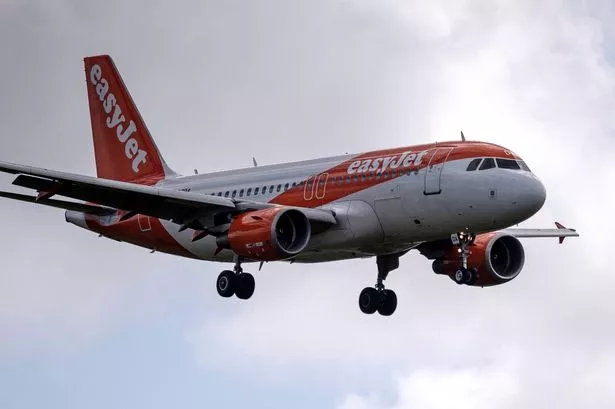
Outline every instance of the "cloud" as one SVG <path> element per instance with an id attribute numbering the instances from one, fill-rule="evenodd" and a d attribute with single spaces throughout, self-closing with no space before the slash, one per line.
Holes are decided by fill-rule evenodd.
<path id="1" fill-rule="evenodd" d="M 388 405 L 378 401 L 377 397 L 363 397 L 355 395 L 348 395 L 337 409 L 444 409 L 453 407 L 461 409 L 470 408 L 480 409 L 513 408 L 511 400 L 517 392 L 517 385 L 508 370 L 487 368 L 467 368 L 456 370 L 443 370 L 431 369 L 418 371 L 408 376 L 397 380 L 397 397 L 395 403 Z"/>

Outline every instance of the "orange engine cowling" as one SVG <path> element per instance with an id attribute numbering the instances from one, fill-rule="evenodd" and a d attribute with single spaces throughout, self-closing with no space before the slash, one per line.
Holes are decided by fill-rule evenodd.
<path id="1" fill-rule="evenodd" d="M 525 257 L 523 246 L 517 238 L 507 234 L 494 232 L 485 234 L 477 235 L 473 244 L 468 247 L 471 253 L 468 259 L 468 268 L 475 268 L 477 272 L 477 280 L 470 285 L 479 286 L 491 286 L 505 283 L 515 278 L 523 268 Z M 438 274 L 444 274 L 452 278 L 460 264 L 460 256 L 457 247 L 450 246 L 444 257 L 436 259 L 433 263 L 433 270 Z"/>
<path id="2" fill-rule="evenodd" d="M 305 214 L 299 210 L 280 207 L 276 207 L 244 213 L 234 218 L 227 233 L 217 239 L 218 247 L 232 249 L 238 256 L 260 261 L 271 261 L 287 259 L 292 257 L 304 250 L 308 243 L 311 235 L 311 226 Z"/>

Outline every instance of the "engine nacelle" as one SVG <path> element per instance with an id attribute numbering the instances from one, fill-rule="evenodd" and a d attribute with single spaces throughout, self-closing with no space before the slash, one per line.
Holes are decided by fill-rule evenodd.
<path id="1" fill-rule="evenodd" d="M 475 268 L 478 274 L 475 282 L 470 285 L 479 286 L 491 286 L 505 283 L 515 278 L 523 268 L 525 257 L 523 246 L 518 239 L 510 235 L 495 232 L 477 235 L 474 242 L 469 248 L 471 253 L 468 259 L 468 268 Z M 443 258 L 436 259 L 433 264 L 433 270 L 438 274 L 447 275 L 453 279 L 454 275 L 460 264 L 460 256 L 457 247 L 451 247 Z"/>
<path id="2" fill-rule="evenodd" d="M 311 225 L 305 214 L 299 210 L 280 207 L 276 207 L 244 213 L 234 218 L 227 233 L 217 238 L 218 247 L 232 249 L 238 256 L 260 261 L 271 261 L 287 259 L 292 257 L 304 250 L 308 243 L 311 235 Z"/>

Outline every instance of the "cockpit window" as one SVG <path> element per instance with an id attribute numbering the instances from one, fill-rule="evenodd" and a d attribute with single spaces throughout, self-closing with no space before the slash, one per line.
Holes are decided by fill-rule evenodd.
<path id="1" fill-rule="evenodd" d="M 519 164 L 516 160 L 508 159 L 497 158 L 496 160 L 498 168 L 506 169 L 519 170 L 521 169 Z"/>
<path id="2" fill-rule="evenodd" d="M 482 158 L 476 158 L 470 162 L 466 170 L 469 171 L 475 171 L 482 160 Z"/>
<path id="3" fill-rule="evenodd" d="M 524 161 L 520 160 L 519 159 L 518 163 L 521 169 L 525 171 L 531 172 L 530 168 L 527 165 Z"/>
<path id="4" fill-rule="evenodd" d="M 485 158 L 480 167 L 479 170 L 484 170 L 494 168 L 496 167 L 495 160 L 492 158 Z"/>

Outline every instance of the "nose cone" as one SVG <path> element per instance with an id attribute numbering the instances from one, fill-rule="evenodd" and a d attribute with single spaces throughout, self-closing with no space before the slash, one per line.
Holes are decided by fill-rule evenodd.
<path id="1" fill-rule="evenodd" d="M 523 189 L 521 202 L 524 209 L 528 214 L 527 217 L 532 216 L 540 210 L 544 204 L 546 199 L 546 189 L 540 180 L 533 175 L 526 178 L 523 184 Z"/>

